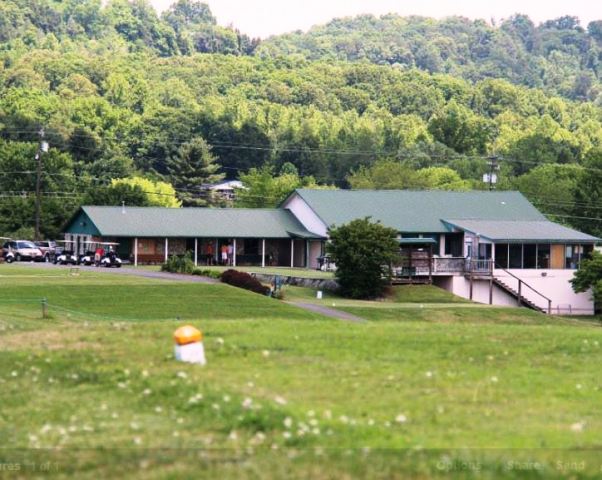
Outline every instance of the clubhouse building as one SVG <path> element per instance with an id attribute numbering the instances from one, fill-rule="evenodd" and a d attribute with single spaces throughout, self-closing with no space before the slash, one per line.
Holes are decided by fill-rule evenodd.
<path id="1" fill-rule="evenodd" d="M 170 256 L 191 252 L 196 264 L 218 264 L 222 253 L 228 248 L 230 264 L 236 266 L 317 268 L 328 238 L 328 228 L 359 218 L 369 217 L 399 232 L 400 260 L 394 267 L 395 281 L 399 283 L 434 283 L 458 295 L 483 303 L 502 305 L 523 305 L 549 313 L 593 314 L 593 305 L 590 293 L 574 294 L 569 282 L 580 263 L 593 249 L 600 239 L 549 221 L 520 192 L 504 191 L 495 192 L 483 191 L 462 192 L 381 190 L 295 190 L 277 209 L 114 207 L 83 206 L 65 227 L 65 239 L 73 241 L 77 252 L 83 253 L 88 242 L 97 241 L 117 242 L 119 255 L 133 264 L 161 263 Z"/>

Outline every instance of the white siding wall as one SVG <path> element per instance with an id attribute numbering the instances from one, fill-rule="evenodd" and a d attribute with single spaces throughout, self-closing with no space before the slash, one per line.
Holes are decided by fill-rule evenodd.
<path id="1" fill-rule="evenodd" d="M 322 236 L 326 236 L 328 226 L 324 224 L 324 223 L 298 194 L 294 194 L 283 206 L 283 208 L 289 209 L 308 231 Z"/>
<path id="2" fill-rule="evenodd" d="M 552 314 L 594 315 L 594 308 L 591 292 L 575 294 L 569 282 L 575 272 L 571 270 L 511 270 L 512 273 L 552 300 Z M 463 298 L 470 298 L 470 281 L 463 276 L 452 276 L 448 277 L 435 277 L 434 280 L 437 285 Z M 489 304 L 489 280 L 475 280 L 473 286 L 473 298 L 474 302 Z M 517 306 L 517 299 L 494 284 L 493 293 L 493 304 L 503 306 Z M 521 294 L 526 298 L 543 309 L 547 309 L 547 301 L 523 285 Z M 518 281 L 501 270 L 495 270 L 495 276 L 518 292 Z M 542 272 L 546 272 L 546 276 L 542 276 Z"/>
<path id="3" fill-rule="evenodd" d="M 570 282 L 574 275 L 575 270 L 533 269 L 513 269 L 508 271 L 522 280 L 544 295 L 552 300 L 552 312 L 566 314 L 570 312 L 577 315 L 591 315 L 595 312 L 591 292 L 578 293 L 573 292 Z M 542 308 L 547 308 L 547 302 L 528 288 L 523 286 L 522 294 L 531 301 Z M 494 270 L 495 276 L 514 289 L 518 290 L 518 281 L 502 270 Z"/>

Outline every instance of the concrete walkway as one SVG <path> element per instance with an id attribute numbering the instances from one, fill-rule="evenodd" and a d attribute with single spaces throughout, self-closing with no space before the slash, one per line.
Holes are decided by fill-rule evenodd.
<path id="1" fill-rule="evenodd" d="M 310 303 L 298 302 L 285 302 L 289 304 L 312 312 L 321 314 L 328 317 L 351 322 L 360 323 L 367 321 L 362 318 L 352 314 L 343 311 L 328 307 L 320 305 Z"/>

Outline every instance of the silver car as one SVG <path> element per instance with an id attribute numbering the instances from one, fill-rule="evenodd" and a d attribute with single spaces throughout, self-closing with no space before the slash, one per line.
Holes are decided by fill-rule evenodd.
<path id="1" fill-rule="evenodd" d="M 24 240 L 12 240 L 7 242 L 3 246 L 3 256 L 7 262 L 28 260 L 31 261 L 44 261 L 44 256 L 42 252 L 33 242 Z"/>

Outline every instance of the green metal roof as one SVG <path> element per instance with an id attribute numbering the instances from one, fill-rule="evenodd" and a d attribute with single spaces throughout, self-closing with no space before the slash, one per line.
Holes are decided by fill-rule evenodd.
<path id="1" fill-rule="evenodd" d="M 496 242 L 521 243 L 526 242 L 577 243 L 594 243 L 600 240 L 595 237 L 552 222 L 547 220 L 532 221 L 480 220 L 445 220 L 446 223 L 461 230 L 470 232 Z"/>
<path id="2" fill-rule="evenodd" d="M 520 192 L 510 191 L 491 192 L 487 191 L 454 192 L 446 191 L 376 190 L 320 190 L 300 189 L 295 192 L 308 204 L 327 226 L 343 224 L 358 218 L 370 217 L 400 232 L 443 233 L 450 231 L 441 219 L 465 219 L 543 221 L 547 219 Z"/>
<path id="3" fill-rule="evenodd" d="M 306 230 L 290 211 L 281 209 L 187 208 L 124 207 L 83 206 L 81 210 L 89 220 L 83 219 L 78 213 L 67 226 L 64 233 L 88 233 L 90 226 L 86 223 L 90 221 L 100 235 L 106 237 L 125 237 L 222 238 L 321 238 L 320 236 Z"/>

